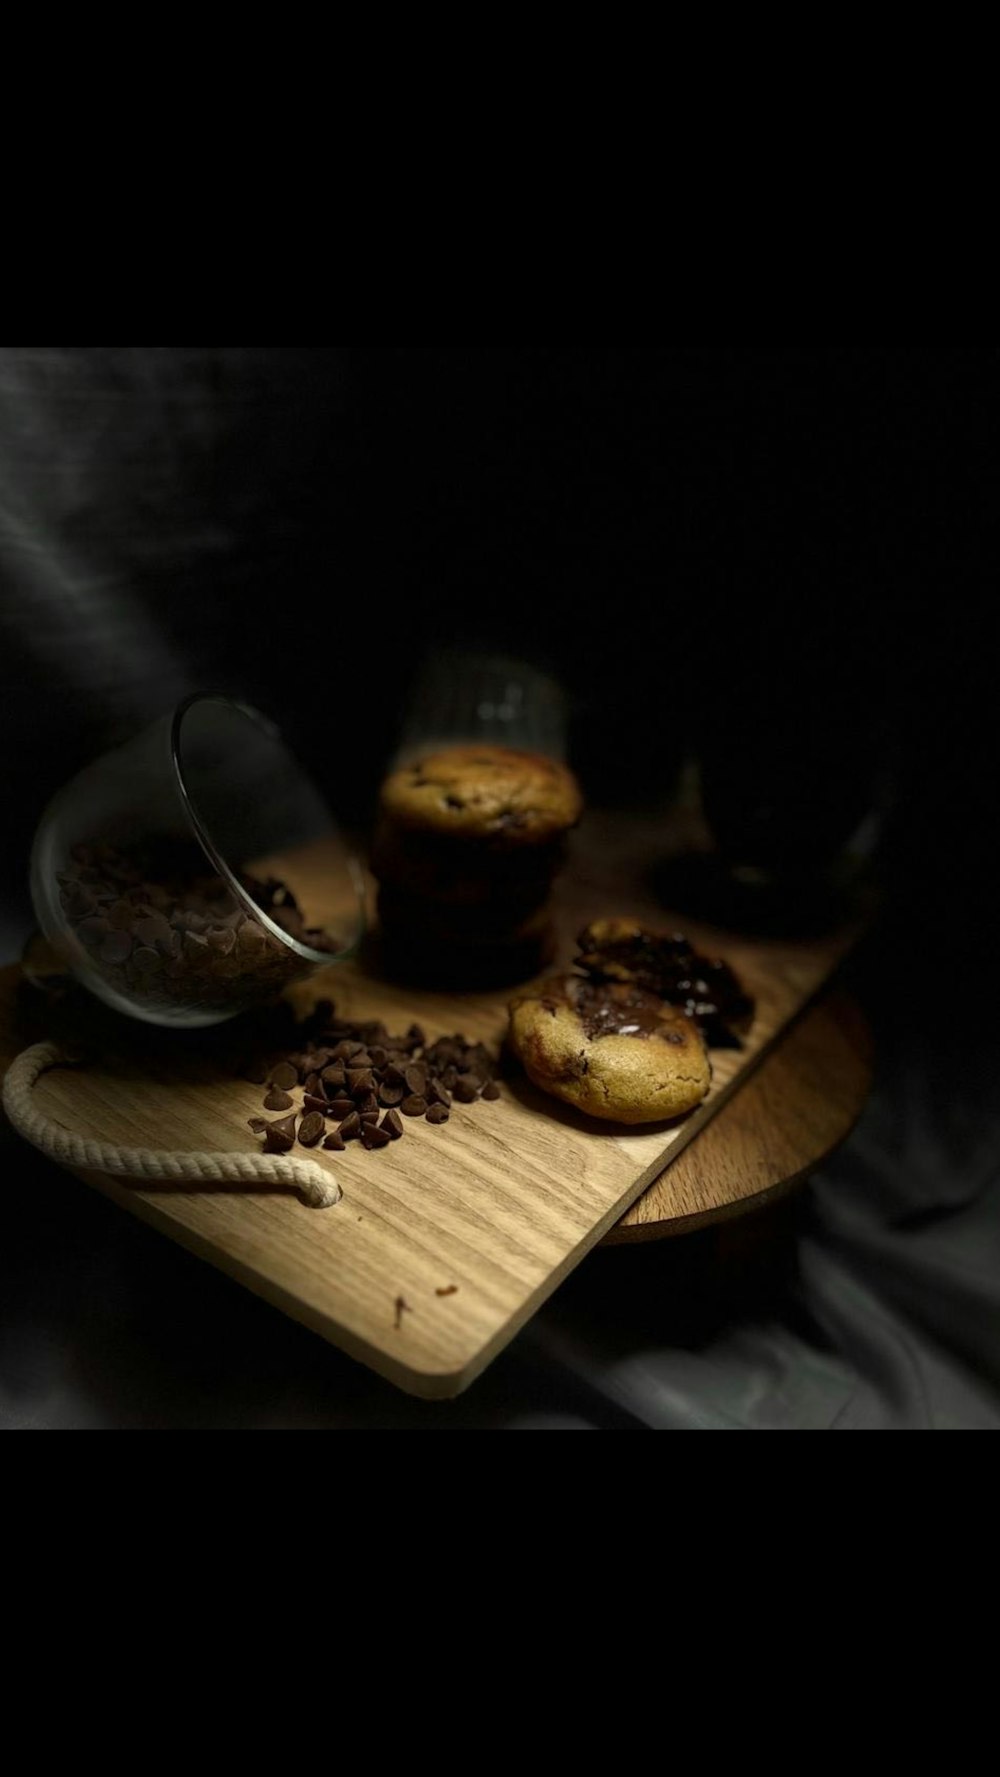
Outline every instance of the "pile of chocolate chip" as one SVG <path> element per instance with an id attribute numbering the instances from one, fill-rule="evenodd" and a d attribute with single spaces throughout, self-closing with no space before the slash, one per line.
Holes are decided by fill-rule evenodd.
<path id="1" fill-rule="evenodd" d="M 296 1048 L 241 1067 L 242 1077 L 269 1087 L 263 1109 L 286 1113 L 273 1123 L 257 1116 L 248 1120 L 252 1131 L 264 1137 L 264 1153 L 287 1153 L 297 1141 L 304 1147 L 341 1151 L 349 1140 L 359 1139 L 366 1149 L 383 1148 L 404 1134 L 404 1118 L 421 1118 L 436 1126 L 448 1121 L 453 1101 L 469 1105 L 478 1099 L 497 1100 L 501 1094 L 494 1077 L 497 1064 L 486 1047 L 456 1034 L 429 1042 L 420 1024 L 412 1024 L 404 1036 L 392 1036 L 381 1021 L 353 1022 L 337 1018 L 332 1002 L 322 1001 L 298 1031 Z M 291 1094 L 300 1085 L 304 1093 L 298 1108 Z"/>
<path id="2" fill-rule="evenodd" d="M 204 854 L 172 846 L 127 853 L 106 844 L 74 845 L 67 869 L 58 873 L 60 902 L 67 920 L 94 968 L 126 997 L 138 996 L 152 1006 L 232 1010 L 233 1000 L 250 1002 L 280 990 L 309 966 L 239 902 L 222 877 L 206 872 Z M 244 874 L 239 882 L 259 909 L 291 936 L 315 950 L 331 952 L 338 948 L 326 932 L 308 927 L 289 887 L 273 877 L 262 881 Z"/>

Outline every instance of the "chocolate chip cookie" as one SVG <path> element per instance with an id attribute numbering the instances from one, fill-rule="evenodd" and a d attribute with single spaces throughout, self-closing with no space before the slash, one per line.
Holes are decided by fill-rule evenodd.
<path id="1" fill-rule="evenodd" d="M 583 800 L 572 773 L 556 760 L 500 746 L 473 743 L 439 749 L 394 771 L 383 784 L 371 865 L 378 882 L 383 965 L 391 975 L 436 985 L 479 986 L 524 980 L 545 967 L 554 946 L 547 908 L 553 879 L 564 859 L 566 834 L 579 818 Z"/>
<path id="2" fill-rule="evenodd" d="M 596 982 L 572 975 L 552 978 L 510 1002 L 510 1044 L 535 1086 L 595 1117 L 634 1126 L 684 1116 L 702 1102 L 711 1084 L 711 1065 L 697 1024 L 681 1010 L 628 983 Z"/>
<path id="3" fill-rule="evenodd" d="M 574 776 L 564 765 L 547 757 L 500 746 L 472 743 L 431 752 L 391 773 L 381 788 L 381 812 L 391 823 L 406 829 L 470 838 L 500 838 L 505 846 L 542 845 L 573 827 L 582 813 L 582 798 Z"/>

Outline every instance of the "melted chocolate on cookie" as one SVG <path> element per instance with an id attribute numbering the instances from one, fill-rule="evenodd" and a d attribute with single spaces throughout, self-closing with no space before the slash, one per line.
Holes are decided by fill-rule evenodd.
<path id="1" fill-rule="evenodd" d="M 659 935 L 637 927 L 622 935 L 606 935 L 598 923 L 581 931 L 578 941 L 581 952 L 575 963 L 596 983 L 626 984 L 680 1008 L 696 1022 L 710 1046 L 742 1048 L 739 1033 L 749 1029 L 755 1012 L 755 1002 L 744 990 L 731 968 L 724 961 L 699 955 L 684 935 Z"/>
<path id="2" fill-rule="evenodd" d="M 566 984 L 566 999 L 579 1016 L 587 1039 L 594 1040 L 609 1036 L 665 1036 L 667 1032 L 663 1004 L 649 994 L 628 984 L 601 983 L 570 977 Z"/>

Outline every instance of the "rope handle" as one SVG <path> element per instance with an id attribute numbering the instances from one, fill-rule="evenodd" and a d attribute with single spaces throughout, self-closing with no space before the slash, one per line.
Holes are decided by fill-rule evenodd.
<path id="1" fill-rule="evenodd" d="M 76 1065 L 78 1059 L 52 1042 L 41 1042 L 22 1051 L 8 1069 L 3 1082 L 2 1107 L 13 1128 L 32 1145 L 61 1165 L 148 1181 L 170 1181 L 195 1185 L 218 1184 L 276 1185 L 296 1190 L 303 1202 L 313 1208 L 330 1208 L 341 1200 L 342 1191 L 330 1174 L 313 1161 L 285 1156 L 215 1152 L 182 1152 L 123 1147 L 88 1139 L 70 1131 L 35 1108 L 32 1099 L 34 1085 L 44 1072 L 56 1066 Z"/>

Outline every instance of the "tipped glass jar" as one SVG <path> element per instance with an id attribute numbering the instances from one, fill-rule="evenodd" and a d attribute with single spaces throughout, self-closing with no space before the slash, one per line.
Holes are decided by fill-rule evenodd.
<path id="1" fill-rule="evenodd" d="M 151 1023 L 187 1028 L 215 1024 L 268 999 L 296 980 L 354 956 L 364 932 L 365 908 L 363 873 L 340 837 L 325 802 L 272 723 L 251 707 L 219 697 L 199 695 L 78 774 L 48 805 L 37 832 L 31 859 L 31 890 L 38 924 L 66 967 L 93 993 L 118 1010 Z"/>

